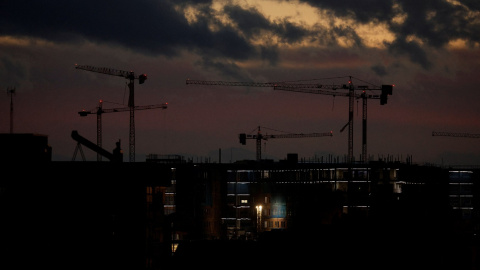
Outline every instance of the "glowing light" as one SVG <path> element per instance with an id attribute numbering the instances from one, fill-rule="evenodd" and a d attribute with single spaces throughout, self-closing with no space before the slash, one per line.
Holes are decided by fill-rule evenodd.
<path id="1" fill-rule="evenodd" d="M 262 217 L 262 205 L 258 205 L 256 206 L 257 214 L 257 230 L 259 231 L 261 229 Z"/>

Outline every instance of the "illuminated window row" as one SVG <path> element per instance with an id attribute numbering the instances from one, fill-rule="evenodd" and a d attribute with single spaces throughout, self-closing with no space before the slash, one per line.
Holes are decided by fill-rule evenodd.
<path id="1" fill-rule="evenodd" d="M 469 182 L 461 182 L 457 183 L 448 183 L 451 185 L 473 185 L 473 183 Z"/>
<path id="2" fill-rule="evenodd" d="M 239 182 L 241 181 L 237 182 L 228 181 L 227 184 L 250 184 L 253 182 Z"/>
<path id="3" fill-rule="evenodd" d="M 249 221 L 252 219 L 250 218 L 220 218 L 223 220 L 233 220 L 237 221 L 241 220 L 239 221 L 245 220 Z"/>

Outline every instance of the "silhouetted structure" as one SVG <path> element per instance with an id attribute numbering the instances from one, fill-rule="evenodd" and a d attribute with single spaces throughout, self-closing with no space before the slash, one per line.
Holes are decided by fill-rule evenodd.
<path id="1" fill-rule="evenodd" d="M 318 163 L 299 163 L 295 154 L 281 162 L 244 162 L 225 164 L 185 162 L 176 156 L 176 162 L 155 156 L 145 162 L 127 163 L 105 162 L 42 162 L 44 155 L 7 163 L 16 174 L 0 180 L 0 235 L 5 267 L 15 265 L 24 269 L 43 267 L 58 269 L 77 267 L 148 269 L 189 266 L 193 262 L 211 268 L 225 268 L 225 260 L 229 260 L 237 266 L 282 267 L 286 260 L 320 264 L 334 265 L 338 268 L 361 267 L 389 269 L 451 267 L 457 269 L 475 269 L 478 244 L 475 237 L 478 230 L 478 203 L 475 197 L 478 189 L 479 170 L 474 168 L 455 169 L 390 162 L 372 162 L 368 164 Z"/>
<path id="2" fill-rule="evenodd" d="M 123 162 L 123 151 L 120 146 L 120 141 L 116 142 L 116 146 L 111 153 L 90 141 L 83 137 L 78 134 L 78 131 L 74 130 L 71 134 L 72 138 L 76 141 L 77 141 L 77 148 L 76 150 L 80 148 L 82 144 L 83 145 L 84 145 L 93 151 L 102 156 L 107 158 L 109 161 L 114 162 Z"/>
<path id="3" fill-rule="evenodd" d="M 339 267 L 368 266 L 378 269 L 383 268 L 430 267 L 449 266 L 458 269 L 470 269 L 474 262 L 477 243 L 475 238 L 476 210 L 462 217 L 452 205 L 452 170 L 443 168 L 396 163 L 375 162 L 360 165 L 281 162 L 246 162 L 235 164 L 186 164 L 175 166 L 176 176 L 176 228 L 184 233 L 178 239 L 178 248 L 171 260 L 176 267 L 189 260 L 207 258 L 212 253 L 224 259 L 240 260 L 246 266 L 261 262 L 266 266 L 273 266 L 271 258 L 292 258 L 318 262 L 322 257 L 326 262 L 332 260 L 339 263 Z M 209 267 L 225 265 L 212 259 L 209 263 Z M 472 172 L 470 180 L 478 179 L 478 172 Z"/>
<path id="4" fill-rule="evenodd" d="M 15 162 L 50 162 L 52 159 L 52 149 L 48 142 L 48 136 L 39 134 L 27 133 L 2 133 L 0 136 L 1 150 L 2 148 L 1 160 L 3 164 Z"/>
<path id="5" fill-rule="evenodd" d="M 2 248 L 2 260 L 0 268 L 7 269 L 14 266 L 21 269 L 31 269 L 39 267 L 46 267 L 50 269 L 67 269 L 73 267 L 107 269 L 137 269 L 145 267 L 147 222 L 147 187 L 166 187 L 170 185 L 170 169 L 158 164 L 101 162 L 82 162 L 52 162 L 40 164 L 18 164 L 12 168 L 14 175 L 2 178 L 0 185 L 0 236 Z M 162 203 L 155 200 L 156 207 L 161 207 Z M 159 218 L 164 218 L 163 213 Z"/>

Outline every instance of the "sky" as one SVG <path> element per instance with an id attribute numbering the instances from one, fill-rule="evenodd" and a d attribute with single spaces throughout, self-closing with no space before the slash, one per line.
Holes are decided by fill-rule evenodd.
<path id="1" fill-rule="evenodd" d="M 255 159 L 255 140 L 248 140 L 245 145 L 239 144 L 238 133 L 255 134 L 260 125 L 262 134 L 275 134 L 332 132 L 332 137 L 270 139 L 262 142 L 262 158 L 284 160 L 289 153 L 297 153 L 299 159 L 344 158 L 348 152 L 348 131 L 340 131 L 348 121 L 348 97 L 281 91 L 266 87 L 196 85 L 186 84 L 186 80 L 241 82 L 315 82 L 321 84 L 346 84 L 351 76 L 353 85 L 395 85 L 387 104 L 381 106 L 378 100 L 368 100 L 367 152 L 370 160 L 384 158 L 404 160 L 409 156 L 413 162 L 449 165 L 480 165 L 480 139 L 475 138 L 431 136 L 433 131 L 480 134 L 480 2 L 473 0 L 371 0 L 365 1 L 263 0 L 201 1 L 183 0 L 93 1 L 89 0 L 49 1 L 1 0 L 0 5 L 0 88 L 5 94 L 0 99 L 0 133 L 10 133 L 12 115 L 14 133 L 32 133 L 46 135 L 55 161 L 71 161 L 77 144 L 70 136 L 73 129 L 92 142 L 96 142 L 96 115 L 80 117 L 78 111 L 94 110 L 103 99 L 103 108 L 125 108 L 128 101 L 128 82 L 125 78 L 76 69 L 75 64 L 129 71 L 149 76 L 144 84 L 135 83 L 135 106 L 169 103 L 168 108 L 135 111 L 135 162 L 145 161 L 147 155 L 182 155 L 196 162 L 232 162 L 245 159 Z M 102 114 L 102 147 L 111 152 L 119 139 L 127 162 L 129 155 L 129 115 L 128 111 Z M 360 160 L 361 146 L 362 101 L 357 99 L 354 103 L 354 120 L 353 153 L 356 160 Z M 87 160 L 96 160 L 96 153 L 83 147 Z M 14 87 L 15 95 L 6 93 Z"/>

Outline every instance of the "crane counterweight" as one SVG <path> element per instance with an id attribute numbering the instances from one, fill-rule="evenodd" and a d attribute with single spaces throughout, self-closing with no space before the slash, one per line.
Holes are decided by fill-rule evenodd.
<path id="1" fill-rule="evenodd" d="M 336 96 L 344 96 L 349 98 L 349 120 L 347 124 L 349 128 L 348 141 L 348 158 L 349 162 L 353 162 L 353 117 L 354 99 L 362 99 L 363 103 L 363 133 L 362 156 L 362 161 L 365 162 L 367 157 L 366 150 L 366 121 L 367 99 L 380 99 L 380 105 L 385 105 L 389 95 L 392 95 L 393 85 L 382 85 L 381 87 L 373 85 L 367 85 L 355 86 L 352 82 L 352 76 L 349 76 L 348 84 L 324 84 L 312 83 L 278 82 L 268 82 L 264 83 L 252 82 L 238 82 L 218 81 L 186 80 L 186 84 L 210 85 L 225 86 L 236 86 L 259 87 L 271 87 L 275 90 L 291 91 L 295 92 Z M 366 89 L 367 91 L 381 90 L 381 94 L 365 94 Z M 361 94 L 356 93 L 357 90 L 362 90 Z"/>

